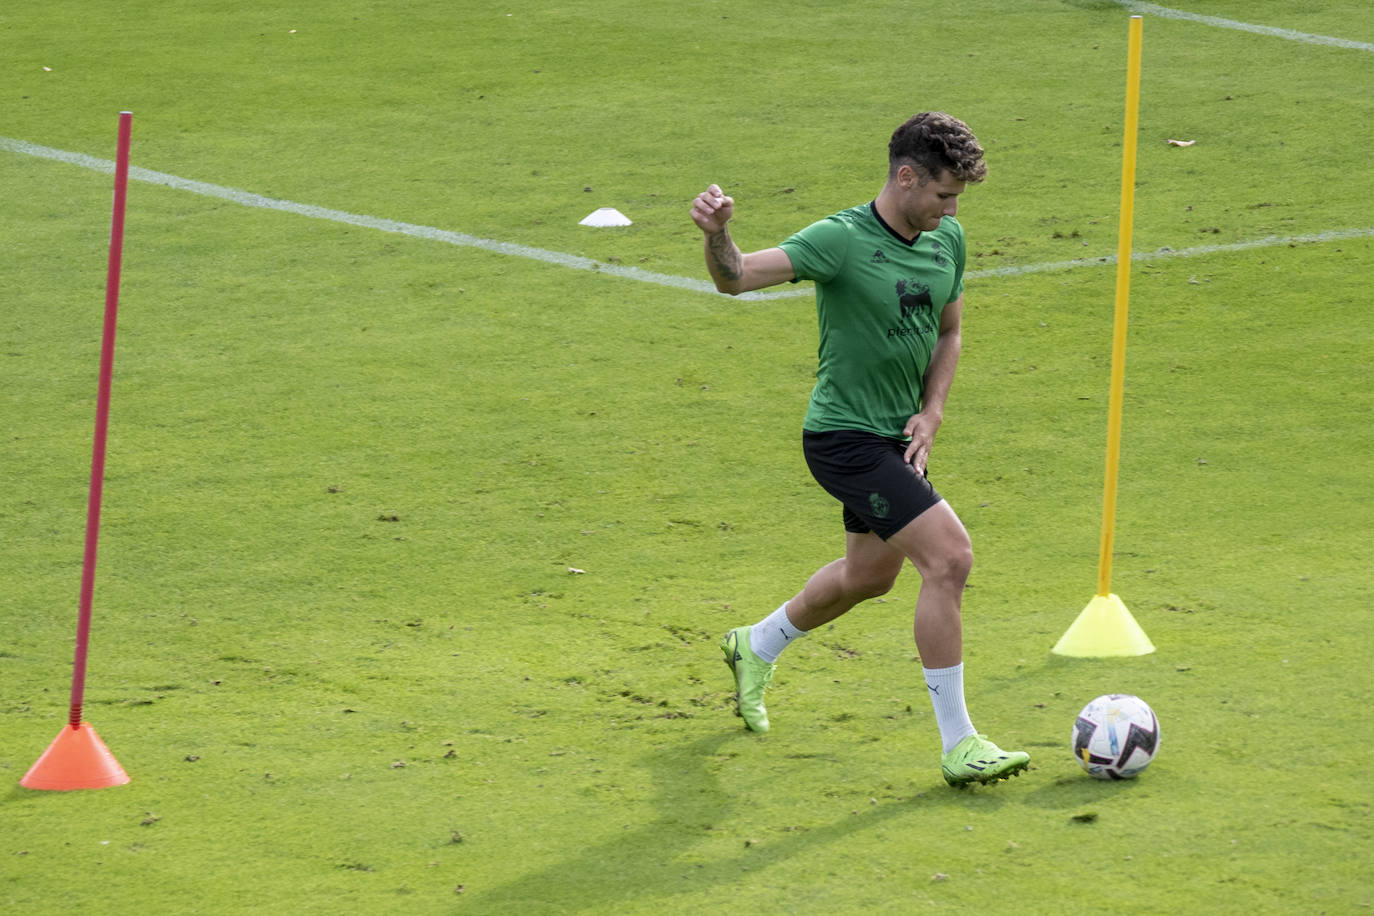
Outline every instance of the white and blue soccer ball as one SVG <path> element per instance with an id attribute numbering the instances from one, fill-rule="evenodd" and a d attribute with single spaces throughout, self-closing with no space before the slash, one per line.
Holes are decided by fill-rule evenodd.
<path id="1" fill-rule="evenodd" d="M 1086 705 L 1077 717 L 1073 731 L 1072 744 L 1075 757 L 1086 772 L 1093 777 L 1106 780 L 1121 780 L 1135 777 L 1147 767 L 1157 754 L 1160 744 L 1160 728 L 1157 718 L 1148 704 L 1136 696 L 1121 694 L 1110 694 L 1098 697 Z"/>

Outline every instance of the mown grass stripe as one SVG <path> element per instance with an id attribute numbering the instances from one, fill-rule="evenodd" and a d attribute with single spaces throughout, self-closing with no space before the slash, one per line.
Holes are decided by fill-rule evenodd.
<path id="1" fill-rule="evenodd" d="M 318 219 L 543 262 L 570 269 L 590 271 L 644 283 L 718 295 L 712 284 L 704 280 L 667 274 L 600 262 L 586 257 L 546 249 L 483 238 L 449 230 L 294 202 L 133 166 L 129 171 L 130 179 L 233 202 L 248 207 L 273 210 Z M 1312 243 L 1374 237 L 1374 228 L 1353 228 L 1296 236 L 1272 236 L 1240 242 L 1133 253 L 1132 261 L 1146 261 Z M 1113 265 L 1117 255 L 972 270 L 965 275 L 970 279 L 1005 277 Z M 115 162 L 0 136 L 0 147 L 15 153 L 57 161 L 105 173 L 113 173 Z M 794 288 L 741 294 L 740 299 L 756 301 L 812 295 L 809 285 Z"/>

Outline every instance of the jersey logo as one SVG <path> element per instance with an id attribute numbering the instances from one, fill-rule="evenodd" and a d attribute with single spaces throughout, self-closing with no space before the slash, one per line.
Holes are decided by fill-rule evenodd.
<path id="1" fill-rule="evenodd" d="M 889 328 L 886 337 L 891 338 L 903 338 L 913 335 L 924 335 L 937 331 L 936 311 L 929 286 L 916 278 L 896 281 L 895 288 L 900 308 L 900 322 L 898 327 Z"/>
<path id="2" fill-rule="evenodd" d="M 930 245 L 930 249 L 932 253 L 932 259 L 937 266 L 943 267 L 947 266 L 947 262 L 945 258 L 939 240 L 931 240 Z"/>
<path id="3" fill-rule="evenodd" d="M 871 263 L 890 263 L 889 259 L 881 249 L 877 249 L 874 253 L 871 259 Z"/>
<path id="4" fill-rule="evenodd" d="M 899 280 L 895 287 L 899 300 L 902 321 L 908 320 L 919 311 L 923 310 L 927 313 L 933 311 L 933 303 L 929 286 L 915 279 Z"/>

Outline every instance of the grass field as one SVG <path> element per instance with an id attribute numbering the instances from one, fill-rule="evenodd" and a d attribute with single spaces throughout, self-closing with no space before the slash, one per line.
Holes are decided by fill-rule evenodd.
<path id="1" fill-rule="evenodd" d="M 1374 213 L 1374 10 L 1358 0 L 1177 0 L 1194 19 L 1147 13 L 1123 450 L 1113 584 L 1158 649 L 1135 659 L 1065 659 L 1049 652 L 1096 588 L 1129 10 L 1107 0 L 742 4 L 341 2 L 165 4 L 19 0 L 0 8 L 0 493 L 0 902 L 6 913 L 208 913 L 896 913 L 979 907 L 1022 913 L 1361 913 L 1374 906 L 1369 779 L 1371 518 Z M 939 777 L 937 735 L 909 631 L 917 574 L 787 652 L 770 693 L 771 734 L 744 732 L 715 643 L 727 628 L 762 617 L 843 548 L 838 509 L 806 475 L 797 436 L 814 372 L 816 331 L 809 290 L 740 302 L 708 293 L 689 200 L 712 180 L 736 196 L 740 245 L 758 249 L 878 191 L 894 126 L 925 108 L 966 118 L 987 145 L 991 176 L 960 201 L 970 252 L 963 353 L 931 475 L 969 527 L 978 557 L 964 606 L 969 705 L 979 730 L 1032 754 L 1032 771 L 1008 784 L 955 793 Z M 101 791 L 35 792 L 17 783 L 67 720 L 110 216 L 110 176 L 79 157 L 111 160 L 118 111 L 134 111 L 134 166 L 168 177 L 132 182 L 86 713 L 133 782 Z M 1142 695 L 1161 717 L 1162 752 L 1139 781 L 1103 784 L 1081 774 L 1068 744 L 1077 709 L 1107 691 Z M 603 231 L 576 224 L 598 206 L 618 207 L 635 225 Z"/>

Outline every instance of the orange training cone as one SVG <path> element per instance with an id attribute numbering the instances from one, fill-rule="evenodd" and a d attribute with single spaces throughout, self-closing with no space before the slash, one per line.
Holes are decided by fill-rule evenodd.
<path id="1" fill-rule="evenodd" d="M 129 783 L 130 778 L 90 725 L 84 722 L 77 726 L 66 725 L 19 783 L 25 788 L 43 790 L 68 790 L 105 788 Z"/>

